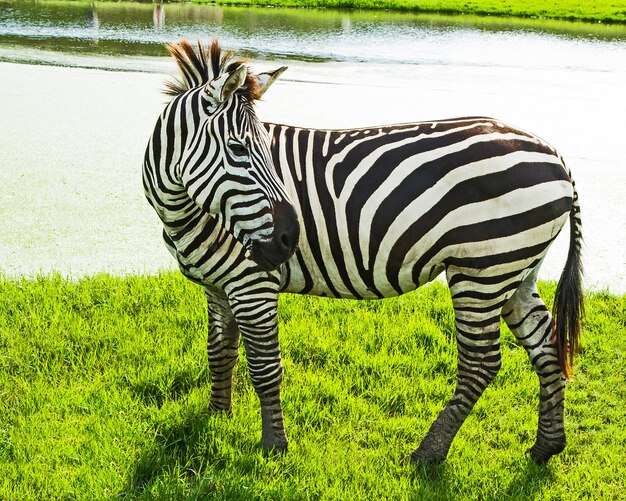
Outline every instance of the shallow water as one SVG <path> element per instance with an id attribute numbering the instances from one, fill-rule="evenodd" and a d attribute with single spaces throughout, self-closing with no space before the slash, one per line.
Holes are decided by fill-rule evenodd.
<path id="1" fill-rule="evenodd" d="M 48 12 L 56 4 L 0 1 L 0 62 L 0 81 L 0 183 L 3 193 L 0 215 L 6 226 L 0 237 L 0 269 L 9 275 L 58 272 L 75 275 L 97 272 L 149 272 L 174 265 L 160 242 L 158 221 L 143 199 L 139 170 L 147 138 L 165 101 L 159 93 L 164 73 L 175 72 L 172 63 L 163 54 L 162 42 L 218 32 L 226 46 L 256 55 L 252 66 L 261 70 L 284 64 L 291 67 L 257 107 L 263 120 L 319 127 L 345 127 L 471 115 L 490 115 L 541 135 L 558 148 L 574 173 L 581 199 L 586 240 L 587 285 L 626 293 L 626 146 L 623 119 L 626 114 L 626 40 L 624 27 L 526 21 L 514 26 L 492 19 L 331 12 L 289 11 L 165 5 L 164 23 L 154 23 L 154 4 L 96 4 L 96 24 L 90 4 L 63 3 L 63 22 Z M 567 234 L 558 238 L 542 269 L 542 278 L 558 278 L 566 254 Z M 121 69 L 122 73 L 84 68 Z"/>

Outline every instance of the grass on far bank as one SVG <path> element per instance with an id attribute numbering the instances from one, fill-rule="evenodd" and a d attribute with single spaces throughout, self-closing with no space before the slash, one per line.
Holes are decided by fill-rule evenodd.
<path id="1" fill-rule="evenodd" d="M 538 0 L 166 0 L 165 3 L 181 3 L 186 2 L 217 5 L 251 7 L 270 7 L 332 9 L 383 10 L 423 13 L 464 14 L 541 18 L 610 23 L 626 23 L 626 0 L 554 0 L 550 1 Z M 155 3 L 155 0 L 129 0 L 144 3 Z M 57 1 L 86 2 L 89 0 L 54 0 Z M 119 0 L 106 0 L 103 4 L 113 1 Z"/>
<path id="2" fill-rule="evenodd" d="M 538 383 L 524 352 L 505 328 L 502 342 L 503 368 L 459 432 L 446 462 L 429 470 L 401 466 L 400 459 L 415 447 L 453 390 L 456 361 L 451 304 L 446 286 L 435 283 L 398 298 L 380 301 L 347 301 L 285 295 L 280 300 L 281 343 L 286 374 L 282 393 L 290 446 L 286 455 L 264 457 L 259 449 L 260 415 L 258 402 L 250 383 L 243 354 L 236 371 L 234 408 L 232 417 L 207 415 L 210 379 L 206 366 L 206 326 L 205 307 L 202 290 L 175 272 L 154 276 L 118 278 L 102 275 L 71 281 L 57 277 L 30 279 L 0 279 L 0 499 L 343 499 L 622 499 L 626 465 L 626 297 L 597 292 L 587 294 L 588 315 L 583 350 L 575 365 L 575 380 L 568 385 L 566 411 L 567 449 L 545 466 L 535 465 L 523 452 L 533 441 L 537 422 Z M 542 284 L 542 295 L 551 303 L 554 285 Z"/>
<path id="3" fill-rule="evenodd" d="M 452 13 L 527 17 L 535 17 L 591 21 L 614 22 L 626 23 L 626 0 L 554 0 L 550 1 L 540 0 L 192 0 L 196 3 L 213 3 L 221 5 L 295 7 L 318 8 L 394 10 L 398 11 Z"/>

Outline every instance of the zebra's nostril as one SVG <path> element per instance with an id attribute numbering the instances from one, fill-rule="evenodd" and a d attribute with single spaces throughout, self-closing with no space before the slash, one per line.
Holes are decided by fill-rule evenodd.
<path id="1" fill-rule="evenodd" d="M 281 247 L 282 245 L 283 250 L 291 250 L 292 246 L 292 244 L 290 236 L 288 232 L 284 232 L 279 236 L 279 240 Z"/>

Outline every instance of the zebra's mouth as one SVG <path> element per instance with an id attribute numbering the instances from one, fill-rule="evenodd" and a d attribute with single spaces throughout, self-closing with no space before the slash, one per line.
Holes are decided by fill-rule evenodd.
<path id="1" fill-rule="evenodd" d="M 252 245 L 250 250 L 252 259 L 258 266 L 262 271 L 272 271 L 276 269 L 288 259 L 280 259 L 274 256 L 268 256 L 262 251 L 263 245 Z"/>
<path id="2" fill-rule="evenodd" d="M 275 238 L 265 241 L 258 241 L 250 242 L 248 248 L 250 252 L 250 256 L 262 271 L 272 271 L 276 269 L 282 264 L 286 262 L 293 254 L 297 247 L 297 240 L 295 245 L 287 245 L 283 242 L 277 242 Z"/>

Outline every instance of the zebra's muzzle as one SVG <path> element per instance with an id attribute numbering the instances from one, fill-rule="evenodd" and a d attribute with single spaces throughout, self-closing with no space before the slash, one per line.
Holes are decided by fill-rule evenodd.
<path id="1" fill-rule="evenodd" d="M 281 201 L 274 204 L 273 210 L 274 228 L 273 234 L 269 239 L 261 241 L 253 241 L 250 246 L 251 256 L 261 269 L 265 271 L 273 270 L 288 260 L 294 252 L 298 243 L 300 231 L 300 227 L 296 213 L 292 205 L 286 201 Z"/>

